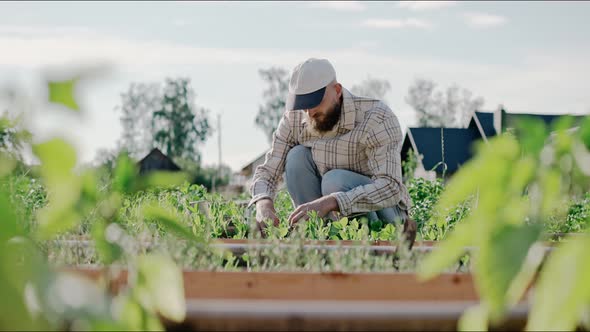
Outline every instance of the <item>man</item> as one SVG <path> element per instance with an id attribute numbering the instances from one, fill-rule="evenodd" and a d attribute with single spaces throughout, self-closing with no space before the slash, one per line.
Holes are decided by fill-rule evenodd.
<path id="1" fill-rule="evenodd" d="M 265 163 L 256 168 L 250 189 L 252 198 L 248 206 L 256 203 L 256 220 L 262 232 L 266 220 L 272 220 L 276 226 L 279 222 L 273 204 L 277 182 L 285 170 L 287 189 L 296 207 L 289 217 L 289 223 L 293 225 L 308 218 L 308 211 L 317 211 L 319 217 L 336 218 L 334 214 L 352 217 L 366 215 L 370 221 L 379 220 L 391 223 L 398 221 L 404 224 L 404 235 L 411 249 L 416 235 L 416 223 L 407 216 L 411 204 L 407 189 L 402 182 L 400 155 L 402 136 L 398 120 L 389 107 L 379 100 L 354 96 L 337 81 L 335 71 L 329 60 L 311 58 L 295 66 L 291 74 L 285 112 L 274 134 L 271 150 L 267 153 Z"/>

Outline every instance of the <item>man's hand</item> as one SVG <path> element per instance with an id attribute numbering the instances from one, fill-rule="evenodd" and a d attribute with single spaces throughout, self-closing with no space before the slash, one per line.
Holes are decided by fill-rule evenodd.
<path id="1" fill-rule="evenodd" d="M 264 230 L 267 226 L 265 222 L 267 220 L 271 220 L 275 226 L 279 226 L 279 220 L 276 213 L 272 199 L 265 198 L 260 200 L 256 202 L 256 219 L 257 225 L 263 239 L 265 236 Z"/>
<path id="2" fill-rule="evenodd" d="M 310 211 L 317 211 L 318 216 L 322 218 L 329 214 L 332 211 L 339 211 L 339 207 L 336 199 L 332 196 L 325 196 L 310 202 L 301 205 L 297 207 L 293 213 L 289 217 L 289 222 L 290 226 L 294 226 L 298 222 L 302 220 L 308 220 L 309 216 L 306 214 Z"/>

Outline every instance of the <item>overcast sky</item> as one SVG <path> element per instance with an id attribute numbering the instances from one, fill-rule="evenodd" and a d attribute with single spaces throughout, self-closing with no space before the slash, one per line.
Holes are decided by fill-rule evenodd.
<path id="1" fill-rule="evenodd" d="M 109 73 L 83 85 L 80 92 L 84 117 L 71 119 L 64 116 L 59 108 L 44 106 L 36 113 L 32 127 L 39 140 L 61 134 L 76 144 L 83 162 L 93 160 L 98 148 L 113 148 L 120 134 L 119 114 L 113 109 L 120 103 L 120 94 L 133 82 L 162 82 L 166 76 L 189 76 L 196 94 L 196 104 L 211 110 L 212 120 L 221 111 L 223 161 L 236 171 L 269 148 L 264 133 L 253 124 L 265 88 L 257 69 L 280 66 L 290 70 L 298 63 L 310 57 L 328 58 L 335 67 L 339 81 L 347 88 L 369 76 L 389 80 L 392 89 L 385 98 L 403 126 L 414 125 L 414 113 L 403 100 L 414 78 L 429 78 L 443 88 L 455 83 L 485 98 L 484 110 L 494 110 L 502 103 L 508 111 L 539 113 L 590 113 L 588 82 L 590 75 L 590 2 L 348 2 L 0 2 L 0 84 L 15 85 L 39 95 L 42 74 L 66 66 L 109 64 Z M 215 134 L 201 148 L 204 163 L 210 165 L 217 162 L 217 138 Z"/>

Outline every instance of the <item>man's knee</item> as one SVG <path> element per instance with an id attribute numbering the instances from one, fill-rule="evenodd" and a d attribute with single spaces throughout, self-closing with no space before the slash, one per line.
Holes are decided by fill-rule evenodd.
<path id="1" fill-rule="evenodd" d="M 302 145 L 297 145 L 290 149 L 287 154 L 285 167 L 288 169 L 298 169 L 298 166 L 307 161 L 309 156 L 311 152 L 309 148 Z"/>
<path id="2" fill-rule="evenodd" d="M 321 187 L 322 191 L 322 195 L 328 195 L 332 193 L 337 192 L 343 191 L 347 189 L 345 184 L 346 176 L 347 171 L 339 169 L 334 169 L 325 173 L 322 179 Z"/>

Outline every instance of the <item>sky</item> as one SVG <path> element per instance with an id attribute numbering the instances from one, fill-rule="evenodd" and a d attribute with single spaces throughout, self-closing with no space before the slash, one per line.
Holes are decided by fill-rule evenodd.
<path id="1" fill-rule="evenodd" d="M 391 89 L 384 98 L 404 128 L 416 124 L 415 113 L 404 99 L 411 84 L 417 78 L 431 79 L 441 90 L 455 83 L 485 99 L 483 110 L 494 111 L 501 103 L 508 112 L 590 114 L 590 96 L 587 85 L 590 74 L 590 2 L 457 2 L 453 1 L 329 2 L 154 2 L 4 2 L 0 3 L 0 87 L 14 86 L 31 96 L 27 121 L 37 142 L 60 135 L 74 144 L 79 153 L 79 162 L 93 161 L 99 148 L 114 148 L 121 132 L 117 107 L 123 93 L 131 83 L 163 82 L 166 77 L 189 77 L 196 95 L 195 103 L 208 109 L 214 125 L 220 113 L 222 161 L 236 171 L 269 149 L 269 144 L 262 130 L 254 124 L 265 86 L 257 70 L 276 66 L 289 70 L 309 57 L 326 58 L 334 65 L 339 82 L 348 89 L 369 76 L 390 81 Z M 92 70 L 93 75 L 84 80 L 77 91 L 82 111 L 74 117 L 61 107 L 40 102 L 44 97 L 43 79 L 76 70 Z M 219 142 L 215 133 L 200 148 L 204 165 L 217 164 Z"/>

